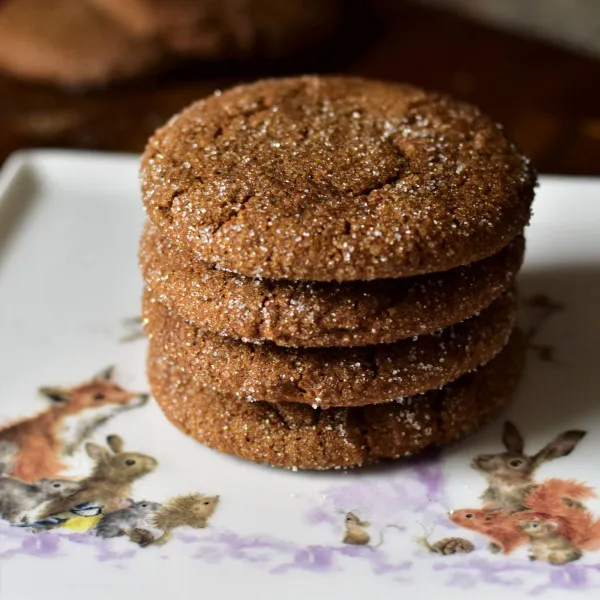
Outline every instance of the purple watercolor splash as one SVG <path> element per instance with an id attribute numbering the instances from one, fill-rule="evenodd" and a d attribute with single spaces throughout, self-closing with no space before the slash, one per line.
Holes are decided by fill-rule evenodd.
<path id="1" fill-rule="evenodd" d="M 243 535 L 227 530 L 210 527 L 204 530 L 179 529 L 169 544 L 185 547 L 185 554 L 195 560 L 213 564 L 234 561 L 252 565 L 275 577 L 292 572 L 321 573 L 344 572 L 357 563 L 368 565 L 373 575 L 387 577 L 395 581 L 414 581 L 416 577 L 413 567 L 419 565 L 419 577 L 428 572 L 451 587 L 469 590 L 492 586 L 542 597 L 548 590 L 600 590 L 600 566 L 579 563 L 558 567 L 514 557 L 492 556 L 484 548 L 471 554 L 445 557 L 426 553 L 415 544 L 407 544 L 406 540 L 417 519 L 424 523 L 437 523 L 450 530 L 454 527 L 445 514 L 449 505 L 442 462 L 438 457 L 412 461 L 388 470 L 384 475 L 379 471 L 348 475 L 323 491 L 318 502 L 303 514 L 305 522 L 315 528 L 326 528 L 331 544 L 299 545 L 293 541 L 262 535 Z M 140 553 L 156 553 L 157 558 L 168 560 L 179 554 L 158 547 L 140 548 L 132 544 L 100 539 L 88 534 L 66 533 L 56 531 L 33 534 L 0 523 L 0 562 L 23 554 L 38 558 L 67 557 L 76 552 L 91 552 L 98 561 L 122 569 Z M 344 510 L 357 510 L 360 516 L 372 522 L 370 532 L 374 541 L 386 525 L 393 523 L 403 528 L 403 532 L 396 531 L 380 548 L 368 546 L 350 546 L 342 544 Z"/>
<path id="2" fill-rule="evenodd" d="M 348 557 L 369 562 L 375 574 L 397 573 L 410 570 L 412 561 L 389 562 L 384 553 L 377 549 L 367 546 L 335 546 L 311 545 L 300 549 L 294 553 L 292 561 L 279 565 L 270 571 L 276 574 L 286 573 L 292 570 L 302 570 L 312 572 L 329 572 L 343 569 L 338 559 L 342 557 Z"/>
<path id="3" fill-rule="evenodd" d="M 450 529 L 457 527 L 445 516 L 450 503 L 445 492 L 445 480 L 441 460 L 428 458 L 415 460 L 389 470 L 387 476 L 365 474 L 346 479 L 343 485 L 338 484 L 324 490 L 321 504 L 310 508 L 304 516 L 305 523 L 313 525 L 329 524 L 338 528 L 342 522 L 339 512 L 356 511 L 360 517 L 376 522 L 380 527 L 389 524 L 394 524 L 405 527 L 413 525 L 416 514 L 421 521 L 442 524 Z"/>
<path id="4" fill-rule="evenodd" d="M 65 533 L 54 531 L 44 531 L 33 534 L 19 528 L 2 525 L 0 529 L 0 561 L 8 560 L 16 556 L 29 556 L 37 558 L 53 558 L 69 555 L 69 545 L 90 546 L 99 562 L 116 561 L 132 558 L 140 549 L 132 544 L 126 551 L 117 551 L 112 540 L 101 539 L 85 533 Z M 8 545 L 8 549 L 3 548 Z"/>
<path id="5" fill-rule="evenodd" d="M 511 559 L 506 557 L 486 556 L 482 554 L 478 556 L 467 557 L 463 560 L 455 562 L 436 562 L 433 567 L 434 571 L 450 573 L 446 584 L 464 589 L 474 589 L 483 584 L 493 585 L 515 590 L 521 590 L 533 596 L 540 596 L 547 591 L 554 590 L 585 591 L 600 590 L 600 577 L 589 577 L 594 574 L 600 574 L 600 564 L 596 565 L 577 563 L 560 566 L 554 566 L 541 562 L 530 562 L 525 559 Z"/>
<path id="6" fill-rule="evenodd" d="M 16 548 L 11 548 L 5 551 L 1 551 L 2 546 L 0 544 L 0 559 L 8 559 L 18 555 L 25 555 L 34 556 L 38 558 L 50 558 L 60 555 L 59 549 L 61 541 L 60 537 L 48 532 L 41 532 L 35 535 L 23 535 L 23 531 L 19 531 L 20 546 Z M 14 539 L 18 536 L 10 536 Z"/>

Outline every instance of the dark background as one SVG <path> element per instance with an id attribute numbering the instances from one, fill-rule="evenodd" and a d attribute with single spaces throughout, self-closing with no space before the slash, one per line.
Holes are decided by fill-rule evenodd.
<path id="1" fill-rule="evenodd" d="M 20 83 L 7 78 L 0 78 L 0 162 L 18 148 L 50 146 L 140 152 L 149 134 L 170 116 L 192 101 L 216 89 L 264 76 L 304 72 L 337 72 L 412 83 L 444 91 L 478 105 L 504 125 L 541 172 L 600 175 L 600 60 L 524 36 L 497 30 L 456 15 L 395 0 L 376 0 L 368 17 L 363 10 L 352 9 L 347 13 L 343 28 L 334 40 L 299 59 L 278 63 L 211 65 L 189 64 L 160 77 L 139 80 L 92 92 L 63 91 Z"/>

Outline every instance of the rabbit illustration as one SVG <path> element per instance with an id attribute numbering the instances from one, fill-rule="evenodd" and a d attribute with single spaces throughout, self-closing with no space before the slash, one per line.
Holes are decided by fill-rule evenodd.
<path id="1" fill-rule="evenodd" d="M 347 512 L 345 519 L 345 530 L 342 542 L 346 544 L 355 545 L 367 545 L 370 541 L 370 536 L 364 528 L 369 526 L 371 524 L 366 521 L 361 521 L 353 512 Z"/>
<path id="2" fill-rule="evenodd" d="M 582 551 L 578 548 L 566 537 L 558 532 L 559 525 L 556 521 L 550 520 L 533 519 L 523 521 L 519 524 L 519 528 L 529 537 L 530 545 L 530 559 L 544 561 L 554 565 L 560 565 L 577 560 L 582 556 Z"/>
<path id="3" fill-rule="evenodd" d="M 113 512 L 119 509 L 121 500 L 130 496 L 132 484 L 136 480 L 153 471 L 158 463 L 154 458 L 140 453 L 124 452 L 123 447 L 123 441 L 119 436 L 111 435 L 106 438 L 109 449 L 94 443 L 86 443 L 86 450 L 89 456 L 96 462 L 91 475 L 80 481 L 82 488 L 71 497 L 54 501 L 48 507 L 44 516 L 50 516 L 69 511 L 72 507 L 88 503 L 94 503 L 102 506 L 105 513 Z"/>
<path id="4" fill-rule="evenodd" d="M 113 380 L 113 368 L 109 367 L 88 380 L 76 385 L 67 387 L 47 386 L 40 388 L 40 393 L 49 403 L 45 410 L 34 415 L 0 425 L 0 466 L 5 473 L 27 482 L 42 478 L 57 478 L 66 467 L 65 458 L 74 454 L 93 431 L 120 413 L 145 405 L 149 394 L 129 391 Z M 9 462 L 3 460 L 2 455 L 12 444 L 12 456 Z"/>
<path id="5" fill-rule="evenodd" d="M 534 475 L 540 465 L 554 459 L 569 455 L 586 434 L 584 431 L 574 430 L 567 431 L 559 435 L 538 452 L 531 456 L 524 454 L 524 440 L 513 423 L 505 422 L 502 440 L 507 451 L 501 453 L 481 455 L 473 459 L 471 466 L 483 474 L 489 485 L 481 497 L 487 509 L 500 509 L 512 512 L 520 511 L 524 509 L 527 496 L 536 486 Z"/>
<path id="6" fill-rule="evenodd" d="M 105 515 L 92 532 L 96 536 L 104 538 L 111 538 L 121 536 L 135 529 L 147 529 L 150 523 L 151 517 L 161 508 L 161 504 L 144 500 L 136 502 L 128 498 L 125 507 Z"/>
<path id="7" fill-rule="evenodd" d="M 82 486 L 79 482 L 57 479 L 39 479 L 30 484 L 15 478 L 5 476 L 0 478 L 0 517 L 12 523 L 33 522 L 44 512 L 49 502 L 69 497 L 81 490 Z"/>
<path id="8" fill-rule="evenodd" d="M 463 509 L 452 511 L 449 516 L 453 522 L 463 527 L 477 532 L 489 538 L 490 542 L 490 550 L 507 554 L 530 541 L 532 531 L 537 534 L 536 528 L 525 524 L 531 521 L 542 522 L 551 521 L 554 525 L 553 533 L 562 536 L 575 547 L 584 550 L 600 550 L 600 519 L 596 519 L 591 512 L 583 505 L 582 501 L 594 497 L 595 493 L 590 487 L 572 480 L 564 480 L 553 478 L 545 481 L 534 488 L 525 499 L 524 510 L 516 512 L 505 510 L 474 509 Z M 539 551 L 541 547 L 541 535 L 536 538 Z M 539 527 L 548 533 L 547 527 Z"/>

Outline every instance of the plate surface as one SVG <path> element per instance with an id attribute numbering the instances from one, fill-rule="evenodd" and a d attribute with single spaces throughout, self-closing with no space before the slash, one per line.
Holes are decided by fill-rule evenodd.
<path id="1" fill-rule="evenodd" d="M 515 423 L 525 442 L 525 455 L 532 456 L 566 430 L 586 430 L 582 440 L 564 439 L 553 448 L 559 459 L 541 461 L 532 478 L 559 503 L 542 523 L 557 549 L 550 559 L 548 540 L 533 545 L 516 541 L 514 552 L 494 554 L 488 549 L 491 533 L 454 524 L 447 511 L 471 508 L 476 517 L 487 482 L 469 463 L 477 455 L 502 453 L 502 419 L 436 456 L 347 472 L 296 473 L 243 462 L 197 445 L 170 426 L 151 402 L 141 406 L 137 394 L 149 391 L 144 373 L 145 341 L 139 337 L 138 313 L 142 281 L 137 268 L 137 241 L 144 218 L 138 191 L 136 156 L 47 151 L 16 154 L 4 167 L 0 179 L 0 441 L 11 421 L 42 415 L 28 430 L 21 423 L 17 439 L 34 459 L 32 476 L 87 477 L 94 464 L 85 451 L 86 440 L 105 446 L 107 434 L 119 434 L 127 450 L 156 458 L 158 467 L 133 482 L 132 500 L 162 502 L 192 492 L 221 497 L 204 529 L 176 528 L 167 543 L 140 547 L 125 537 L 103 538 L 91 534 L 98 517 L 91 506 L 66 515 L 51 529 L 32 532 L 0 520 L 0 596 L 3 600 L 54 599 L 121 600 L 136 598 L 320 598 L 336 599 L 391 598 L 418 593 L 420 597 L 518 599 L 534 596 L 555 599 L 600 595 L 600 547 L 599 502 L 593 494 L 600 493 L 600 409 L 598 355 L 600 332 L 600 179 L 544 177 L 535 203 L 535 215 L 528 233 L 527 261 L 521 277 L 524 324 L 534 328 L 525 377 L 506 417 Z M 372 540 L 368 546 L 342 544 L 348 511 L 370 524 L 363 526 Z M 421 543 L 425 528 L 431 545 L 447 537 L 472 541 L 474 551 L 442 556 Z M 567 526 L 581 539 L 581 528 L 593 533 L 575 545 L 562 534 Z M 10 443 L 0 446 L 0 464 L 14 465 Z M 501 513 L 494 524 L 510 537 L 516 531 Z M 113 364 L 113 379 L 91 381 L 94 374 Z M 55 463 L 38 464 L 47 451 Z M 527 558 L 536 548 L 539 561 Z M 571 478 L 592 488 L 577 487 Z"/>

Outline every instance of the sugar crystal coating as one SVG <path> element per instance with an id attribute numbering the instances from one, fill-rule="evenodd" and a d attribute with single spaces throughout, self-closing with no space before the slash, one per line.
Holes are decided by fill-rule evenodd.
<path id="1" fill-rule="evenodd" d="M 153 393 L 166 416 L 186 434 L 219 451 L 257 462 L 293 469 L 328 469 L 353 467 L 411 455 L 431 446 L 442 446 L 468 434 L 482 425 L 506 405 L 516 385 L 523 366 L 525 345 L 521 336 L 515 332 L 506 348 L 485 366 L 438 390 L 407 399 L 403 402 L 355 408 L 314 409 L 308 405 L 287 403 L 271 404 L 264 402 L 249 403 L 233 395 L 221 394 L 200 385 L 180 366 L 164 356 L 154 340 L 150 342 L 148 372 Z"/>
<path id="2" fill-rule="evenodd" d="M 521 265 L 525 242 L 520 235 L 499 253 L 481 261 L 445 272 L 404 279 L 340 283 L 254 279 L 217 269 L 212 265 L 198 260 L 193 252 L 177 246 L 151 226 L 147 226 L 142 237 L 140 248 L 140 261 L 144 277 L 154 297 L 192 323 L 210 332 L 254 342 L 271 341 L 281 346 L 323 347 L 358 346 L 393 342 L 417 335 L 429 334 L 470 317 L 484 309 L 511 286 Z"/>
<path id="3" fill-rule="evenodd" d="M 390 344 L 353 348 L 282 348 L 271 343 L 253 344 L 203 332 L 160 304 L 147 292 L 144 298 L 144 314 L 146 331 L 164 356 L 184 368 L 204 386 L 253 401 L 299 402 L 324 406 L 353 406 L 389 402 L 403 396 L 409 396 L 437 388 L 489 361 L 505 346 L 513 327 L 516 313 L 516 294 L 511 289 L 479 315 L 436 333 Z"/>
<path id="4" fill-rule="evenodd" d="M 489 256 L 508 244 L 528 222 L 535 178 L 527 161 L 498 126 L 472 106 L 409 86 L 338 77 L 300 77 L 262 81 L 228 90 L 195 103 L 174 118 L 150 139 L 143 157 L 141 173 L 144 203 L 150 220 L 180 246 L 197 252 L 198 258 L 248 276 L 329 281 L 364 280 L 402 277 L 445 270 Z"/>

